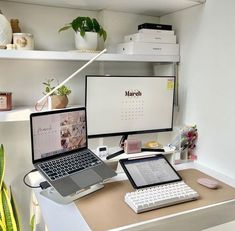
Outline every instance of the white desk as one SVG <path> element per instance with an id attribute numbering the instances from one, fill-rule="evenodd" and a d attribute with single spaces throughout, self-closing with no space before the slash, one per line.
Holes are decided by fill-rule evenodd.
<path id="1" fill-rule="evenodd" d="M 173 231 L 182 230 L 201 230 L 235 220 L 235 200 L 232 200 L 223 202 L 184 212 L 172 215 L 154 219 L 150 221 L 140 223 L 114 229 L 115 231 L 120 230 L 175 230 Z M 43 218 L 49 231 L 63 231 L 67 230 L 72 231 L 87 231 L 91 230 L 73 202 L 68 205 L 63 205 L 57 204 L 40 195 L 40 189 L 34 189 L 33 191 L 39 204 Z M 214 177 L 235 188 L 235 180 L 229 178 L 196 163 L 188 163 L 186 164 L 181 164 L 174 167 L 179 170 L 190 168 L 194 168 Z M 37 172 L 30 174 L 29 179 L 33 185 L 38 185 L 43 179 L 41 175 Z M 113 181 L 126 179 L 124 172 L 117 175 L 119 176 L 113 178 Z"/>

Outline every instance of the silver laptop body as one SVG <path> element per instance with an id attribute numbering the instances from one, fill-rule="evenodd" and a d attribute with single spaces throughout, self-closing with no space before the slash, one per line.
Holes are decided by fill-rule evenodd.
<path id="1" fill-rule="evenodd" d="M 34 113 L 30 114 L 30 125 L 32 154 L 32 161 L 34 166 L 59 193 L 63 196 L 68 196 L 88 187 L 104 181 L 116 175 L 115 171 L 110 168 L 90 150 L 88 148 L 87 128 L 86 117 L 86 110 L 84 106 L 79 108 L 74 108 Z"/>

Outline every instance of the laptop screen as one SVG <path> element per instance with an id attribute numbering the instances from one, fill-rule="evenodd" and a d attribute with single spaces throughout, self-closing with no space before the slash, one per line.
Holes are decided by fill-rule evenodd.
<path id="1" fill-rule="evenodd" d="M 74 108 L 70 109 L 66 109 L 62 110 L 50 111 L 38 113 L 33 113 L 30 115 L 31 133 L 32 146 L 33 162 L 41 160 L 45 158 L 51 158 L 55 156 L 61 155 L 70 151 L 79 149 L 87 147 L 87 138 L 86 121 L 86 117 L 85 108 Z"/>

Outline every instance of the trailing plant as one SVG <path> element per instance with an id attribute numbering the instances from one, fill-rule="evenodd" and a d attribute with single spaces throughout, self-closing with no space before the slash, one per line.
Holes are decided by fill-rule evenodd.
<path id="1" fill-rule="evenodd" d="M 71 91 L 67 86 L 63 85 L 56 90 L 56 91 L 51 94 L 52 95 L 68 95 L 72 92 Z M 52 81 L 53 83 L 54 79 L 49 79 L 45 82 L 43 82 L 43 84 L 45 87 L 45 92 L 44 90 L 43 94 L 46 94 L 52 91 L 55 87 L 56 86 L 52 86 Z"/>
<path id="2" fill-rule="evenodd" d="M 5 183 L 4 184 L 5 165 L 5 159 L 4 148 L 2 144 L 1 143 L 0 150 L 0 231 L 21 231 L 21 228 L 18 213 L 17 211 L 15 202 L 13 197 L 11 187 L 9 191 Z"/>
<path id="3" fill-rule="evenodd" d="M 104 29 L 95 18 L 85 17 L 80 17 L 80 16 L 76 18 L 71 22 L 67 24 L 63 27 L 59 29 L 59 32 L 64 31 L 71 28 L 76 32 L 80 32 L 80 34 L 83 38 L 84 37 L 86 32 L 94 32 L 98 33 L 101 38 L 102 36 L 104 41 L 105 41 L 107 37 L 107 33 Z"/>

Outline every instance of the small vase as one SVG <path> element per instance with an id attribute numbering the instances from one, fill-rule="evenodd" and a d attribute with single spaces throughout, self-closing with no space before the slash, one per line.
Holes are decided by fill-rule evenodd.
<path id="1" fill-rule="evenodd" d="M 53 95 L 49 97 L 48 98 L 48 108 L 49 110 L 54 109 L 65 108 L 68 104 L 68 97 L 65 95 Z"/>
<path id="2" fill-rule="evenodd" d="M 98 34 L 95 32 L 86 32 L 84 37 L 83 38 L 80 34 L 80 32 L 76 32 L 75 35 L 75 45 L 76 49 L 81 50 L 87 50 L 96 51 L 98 44 Z"/>
<path id="3" fill-rule="evenodd" d="M 12 40 L 12 29 L 10 23 L 6 18 L 4 15 L 3 16 L 0 10 L 0 45 L 5 46 L 3 45 L 10 44 Z"/>

